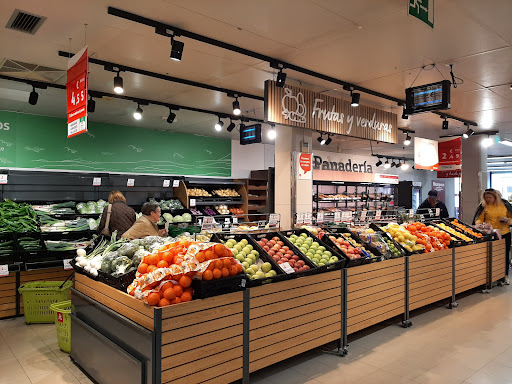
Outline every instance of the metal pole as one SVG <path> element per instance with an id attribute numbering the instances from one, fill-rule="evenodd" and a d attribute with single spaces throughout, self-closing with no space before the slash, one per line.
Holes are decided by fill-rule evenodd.
<path id="1" fill-rule="evenodd" d="M 455 248 L 452 248 L 452 297 L 451 302 L 448 306 L 448 308 L 455 308 L 459 305 L 456 301 L 456 271 L 455 252 Z"/>
<path id="2" fill-rule="evenodd" d="M 250 289 L 243 290 L 243 373 L 242 384 L 249 384 L 250 368 L 250 361 L 249 356 L 250 348 L 249 343 L 250 345 Z"/>
<path id="3" fill-rule="evenodd" d="M 412 326 L 412 322 L 410 321 L 409 306 L 409 263 L 410 261 L 408 256 L 405 256 L 405 291 L 404 312 L 404 319 L 402 323 L 402 327 L 406 328 Z"/>

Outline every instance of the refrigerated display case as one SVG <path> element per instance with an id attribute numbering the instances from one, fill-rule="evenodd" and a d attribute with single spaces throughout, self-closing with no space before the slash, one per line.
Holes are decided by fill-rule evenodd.
<path id="1" fill-rule="evenodd" d="M 421 190 L 421 182 L 405 181 L 401 181 L 395 186 L 396 206 L 401 207 L 408 209 L 412 209 L 417 210 L 422 201 Z"/>

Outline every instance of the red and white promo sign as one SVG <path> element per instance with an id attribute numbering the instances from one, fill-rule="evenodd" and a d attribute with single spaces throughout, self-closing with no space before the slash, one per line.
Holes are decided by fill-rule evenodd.
<path id="1" fill-rule="evenodd" d="M 461 152 L 462 140 L 461 136 L 456 138 L 443 138 L 438 141 L 439 163 L 439 169 L 437 173 L 437 178 L 450 178 L 461 177 Z"/>
<path id="2" fill-rule="evenodd" d="M 298 153 L 297 159 L 298 163 L 298 179 L 308 180 L 312 179 L 312 154 L 310 153 Z"/>
<path id="3" fill-rule="evenodd" d="M 66 87 L 67 91 L 68 138 L 87 132 L 87 104 L 88 98 L 87 89 L 88 83 L 87 79 L 88 75 L 88 50 L 86 46 L 80 51 L 68 60 L 67 81 Z"/>
<path id="4" fill-rule="evenodd" d="M 400 183 L 399 182 L 399 177 L 398 175 L 386 174 L 381 174 L 377 173 L 373 175 L 375 176 L 375 180 L 374 178 L 375 183 L 396 184 Z"/>
<path id="5" fill-rule="evenodd" d="M 437 141 L 416 137 L 414 139 L 414 153 L 415 169 L 432 170 L 438 170 L 439 166 L 438 143 Z"/>

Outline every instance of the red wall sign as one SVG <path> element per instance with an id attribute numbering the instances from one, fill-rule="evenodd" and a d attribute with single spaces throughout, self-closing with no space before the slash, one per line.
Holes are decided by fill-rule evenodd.
<path id="1" fill-rule="evenodd" d="M 86 46 L 85 48 L 68 60 L 67 82 L 66 86 L 67 94 L 68 138 L 75 136 L 82 133 L 87 132 L 87 119 L 88 83 L 87 79 L 88 75 L 88 50 Z"/>
<path id="2" fill-rule="evenodd" d="M 440 139 L 438 144 L 439 158 L 439 169 L 437 173 L 437 178 L 450 178 L 461 177 L 461 150 L 462 140 L 460 136 L 456 138 L 448 138 Z"/>
<path id="3" fill-rule="evenodd" d="M 299 160 L 300 168 L 303 170 L 304 174 L 305 174 L 312 171 L 312 154 L 308 153 L 301 153 L 300 156 Z"/>

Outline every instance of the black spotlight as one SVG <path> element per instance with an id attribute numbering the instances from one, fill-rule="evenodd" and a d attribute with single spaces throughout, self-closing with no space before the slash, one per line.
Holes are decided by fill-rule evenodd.
<path id="1" fill-rule="evenodd" d="M 33 90 L 31 92 L 29 96 L 29 104 L 34 105 L 36 105 L 38 100 L 38 94 L 35 90 L 35 88 L 33 85 Z"/>
<path id="2" fill-rule="evenodd" d="M 114 92 L 118 94 L 122 94 L 124 91 L 123 83 L 123 79 L 119 74 L 119 70 L 114 78 Z"/>
<path id="3" fill-rule="evenodd" d="M 406 147 L 407 146 L 411 144 L 411 136 L 410 138 L 409 133 L 407 133 L 406 137 L 403 143 Z"/>
<path id="4" fill-rule="evenodd" d="M 176 117 L 176 115 L 171 109 L 169 115 L 167 118 L 167 122 L 170 124 L 172 124 L 174 121 Z"/>
<path id="5" fill-rule="evenodd" d="M 391 168 L 396 167 L 396 163 L 395 163 L 394 159 L 392 159 L 392 163 L 390 165 Z"/>
<path id="6" fill-rule="evenodd" d="M 408 119 L 408 115 L 406 114 L 405 107 L 403 110 L 402 119 Z"/>
<path id="7" fill-rule="evenodd" d="M 287 73 L 282 72 L 282 69 L 280 69 L 277 75 L 277 77 L 276 86 L 282 88 L 284 87 L 287 75 L 285 74 Z"/>
<path id="8" fill-rule="evenodd" d="M 320 135 L 317 139 L 318 143 L 319 142 L 322 146 L 324 142 L 325 144 L 325 139 L 323 139 L 323 135 L 321 133 Z"/>
<path id="9" fill-rule="evenodd" d="M 382 165 L 383 164 L 380 157 L 379 156 L 378 161 L 375 165 L 378 167 Z"/>
<path id="10" fill-rule="evenodd" d="M 184 47 L 184 43 L 173 38 L 171 38 L 171 49 L 170 58 L 175 61 L 181 61 Z"/>
<path id="11" fill-rule="evenodd" d="M 325 145 L 329 145 L 332 141 L 332 139 L 329 135 L 327 139 L 324 144 Z"/>
<path id="12" fill-rule="evenodd" d="M 442 128 L 443 130 L 447 130 L 449 127 L 449 123 L 446 119 L 446 117 L 442 124 Z"/>
<path id="13" fill-rule="evenodd" d="M 237 116 L 241 114 L 240 103 L 239 105 L 238 96 L 232 104 L 233 106 L 233 114 Z"/>
<path id="14" fill-rule="evenodd" d="M 359 93 L 355 93 L 351 91 L 351 98 L 352 96 L 351 105 L 353 107 L 358 107 L 359 105 L 360 98 L 360 94 Z"/>
<path id="15" fill-rule="evenodd" d="M 95 104 L 96 104 L 95 100 L 92 99 L 92 97 L 90 97 L 87 104 L 87 110 L 90 114 L 91 113 L 95 112 Z"/>
<path id="16" fill-rule="evenodd" d="M 469 138 L 470 136 L 474 134 L 474 132 L 471 128 L 467 128 L 469 129 L 461 136 L 465 139 Z"/>
<path id="17" fill-rule="evenodd" d="M 226 127 L 227 132 L 232 132 L 236 125 L 235 124 L 231 119 L 230 122 L 230 123 L 227 128 Z"/>

